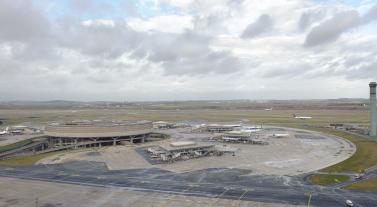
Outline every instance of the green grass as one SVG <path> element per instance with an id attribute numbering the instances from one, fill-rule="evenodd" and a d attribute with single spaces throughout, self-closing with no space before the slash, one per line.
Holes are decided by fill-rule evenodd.
<path id="1" fill-rule="evenodd" d="M 332 166 L 323 169 L 320 171 L 327 172 L 353 172 L 360 173 L 364 172 L 368 168 L 377 165 L 377 141 L 367 140 L 359 136 L 340 131 L 333 130 L 327 129 L 321 129 L 317 131 L 320 131 L 329 134 L 335 135 L 343 138 L 348 140 L 352 142 L 356 145 L 357 150 L 356 150 L 355 154 L 346 160 Z"/>
<path id="2" fill-rule="evenodd" d="M 63 152 L 61 151 L 57 152 L 53 152 L 42 154 L 27 156 L 19 157 L 7 160 L 0 160 L 0 165 L 5 166 L 29 166 L 33 165 L 39 161 L 40 160 L 49 156 L 55 155 Z"/>
<path id="3" fill-rule="evenodd" d="M 341 162 L 321 170 L 323 172 L 352 172 L 363 173 L 367 169 L 373 166 L 377 165 L 377 141 L 367 140 L 359 136 L 345 132 L 329 129 L 315 128 L 317 129 L 310 129 L 312 130 L 334 135 L 348 140 L 354 143 L 357 149 L 354 155 L 347 159 Z M 330 185 L 346 181 L 349 179 L 339 175 L 321 175 L 317 174 L 309 177 L 309 181 L 313 184 L 320 185 Z M 377 191 L 377 177 L 376 177 L 357 183 L 347 186 L 346 189 L 352 190 L 373 191 Z"/>
<path id="4" fill-rule="evenodd" d="M 309 178 L 308 179 L 310 183 L 316 185 L 320 185 L 327 186 L 336 184 L 344 182 L 349 180 L 349 176 L 343 175 L 338 175 L 320 174 L 316 174 L 309 176 Z"/>
<path id="5" fill-rule="evenodd" d="M 369 192 L 373 191 L 377 191 L 377 176 L 375 177 L 373 177 L 366 180 L 364 180 L 358 183 L 355 183 L 345 187 L 345 189 L 354 190 L 369 191 Z"/>
<path id="6" fill-rule="evenodd" d="M 320 132 L 327 134 L 334 135 L 343 138 L 352 142 L 356 147 L 356 152 L 349 158 L 341 162 L 326 168 L 319 171 L 323 172 L 346 172 L 363 173 L 367 169 L 376 165 L 377 165 L 377 141 L 372 140 L 368 140 L 360 136 L 341 131 L 325 128 L 305 128 L 299 125 L 284 125 L 288 127 L 303 129 Z"/>
<path id="7" fill-rule="evenodd" d="M 0 148 L 0 153 L 15 149 L 16 149 L 23 146 L 31 143 L 33 141 L 29 140 L 21 140 L 23 141 L 16 142 L 8 145 L 2 146 Z"/>
<path id="8" fill-rule="evenodd" d="M 73 107 L 63 108 L 44 107 L 8 108 L 0 108 L 0 114 L 7 119 L 7 125 L 18 124 L 23 122 L 44 123 L 55 120 L 70 121 L 78 119 L 86 119 L 91 120 L 95 119 L 110 120 L 160 120 L 171 121 L 194 120 L 207 120 L 211 122 L 236 122 L 242 119 L 247 119 L 254 123 L 268 123 L 272 125 L 277 124 L 293 123 L 301 124 L 305 123 L 310 124 L 324 124 L 340 122 L 343 123 L 368 123 L 368 111 L 364 109 L 346 110 L 326 109 L 326 110 L 315 108 L 302 110 L 300 106 L 295 107 L 293 106 L 283 109 L 275 109 L 271 111 L 267 111 L 245 107 L 237 107 L 234 103 L 230 104 L 222 104 L 221 108 L 205 105 L 200 107 L 196 105 L 194 106 L 190 103 L 173 106 L 164 104 L 152 107 L 145 107 L 145 110 L 141 110 L 140 106 L 131 106 L 128 108 L 120 109 L 108 108 L 104 109 L 94 108 L 77 108 Z M 293 118 L 292 114 L 304 115 L 314 117 L 310 120 L 298 120 Z M 179 108 L 182 110 L 175 111 Z"/>

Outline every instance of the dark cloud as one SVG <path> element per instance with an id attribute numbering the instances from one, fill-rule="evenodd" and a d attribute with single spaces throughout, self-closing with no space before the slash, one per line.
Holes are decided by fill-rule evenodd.
<path id="1" fill-rule="evenodd" d="M 52 33 L 52 28 L 50 22 L 42 11 L 35 8 L 31 1 L 9 0 L 0 1 L 0 44 L 2 43 L 7 44 L 10 48 L 11 55 L 14 59 L 35 61 L 41 59 L 54 59 L 55 53 L 55 40 Z"/>
<path id="2" fill-rule="evenodd" d="M 105 2 L 99 2 L 91 0 L 69 0 L 70 5 L 73 10 L 79 12 L 79 14 L 82 14 L 84 12 L 92 12 L 96 14 L 96 15 L 110 13 L 108 12 L 112 12 L 113 8 L 112 5 Z"/>
<path id="3" fill-rule="evenodd" d="M 210 37 L 198 34 L 192 31 L 187 31 L 182 34 L 153 33 L 149 34 L 136 50 L 133 54 L 140 58 L 144 57 L 153 62 L 158 63 L 165 69 L 165 73 L 169 75 L 185 74 L 192 75 L 197 75 L 209 73 L 232 73 L 241 70 L 242 66 L 238 59 L 230 54 L 229 52 L 217 52 L 210 49 L 209 46 L 211 39 Z"/>
<path id="4" fill-rule="evenodd" d="M 65 33 L 59 38 L 61 47 L 72 49 L 90 57 L 108 58 L 112 59 L 117 58 L 123 55 L 128 55 L 135 59 L 148 61 L 162 66 L 166 74 L 170 75 L 179 74 L 186 74 L 190 75 L 207 73 L 211 72 L 216 73 L 231 73 L 242 69 L 237 57 L 233 57 L 229 52 L 216 52 L 209 48 L 211 38 L 207 36 L 199 34 L 193 31 L 187 31 L 181 34 L 158 32 L 154 31 L 150 32 L 141 32 L 133 30 L 124 22 L 113 22 L 93 21 L 82 24 L 67 24 L 70 26 L 64 28 Z"/>
<path id="5" fill-rule="evenodd" d="M 253 38 L 267 32 L 271 29 L 273 25 L 273 21 L 271 17 L 269 15 L 265 14 L 263 14 L 254 22 L 248 25 L 244 31 L 241 36 L 241 38 L 247 39 L 249 38 Z"/>
<path id="6" fill-rule="evenodd" d="M 312 29 L 307 36 L 305 42 L 305 46 L 313 46 L 318 45 L 336 40 L 341 34 L 349 29 L 357 26 L 361 23 L 361 19 L 357 11 L 348 11 L 346 12 L 338 13 L 330 19 L 313 28 Z"/>
<path id="7" fill-rule="evenodd" d="M 301 14 L 298 24 L 300 30 L 306 30 L 306 29 L 311 27 L 314 23 L 318 22 L 324 17 L 326 12 L 321 10 L 319 11 L 307 11 Z"/>
<path id="8" fill-rule="evenodd" d="M 30 1 L 12 0 L 2 0 L 0 3 L 0 41 L 15 41 L 24 42 L 35 39 L 39 39 L 44 38 L 49 35 L 50 31 L 50 25 L 48 19 L 39 11 L 34 7 Z"/>
<path id="9" fill-rule="evenodd" d="M 317 26 L 313 27 L 306 37 L 305 42 L 305 46 L 309 47 L 323 44 L 331 42 L 338 39 L 341 34 L 351 29 L 368 23 L 376 19 L 377 19 L 377 5 L 374 5 L 364 16 L 360 16 L 357 11 L 347 11 L 336 14 L 331 18 L 323 22 Z"/>
<path id="10" fill-rule="evenodd" d="M 125 22 L 115 22 L 91 21 L 83 24 L 76 22 L 66 26 L 59 37 L 60 46 L 78 51 L 86 55 L 93 56 L 97 56 L 105 58 L 116 58 L 133 49 L 142 41 L 143 35 L 130 29 Z"/>

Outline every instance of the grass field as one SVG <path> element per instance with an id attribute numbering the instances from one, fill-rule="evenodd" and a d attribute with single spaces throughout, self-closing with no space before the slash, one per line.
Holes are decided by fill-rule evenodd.
<path id="1" fill-rule="evenodd" d="M 367 169 L 373 166 L 377 165 L 377 141 L 367 140 L 359 136 L 340 131 L 329 129 L 320 128 L 312 129 L 312 130 L 341 137 L 348 140 L 352 142 L 356 145 L 357 150 L 354 155 L 349 158 L 348 159 L 329 167 L 325 168 L 319 171 L 326 172 L 348 172 L 363 173 Z M 309 182 L 316 185 L 329 185 L 334 184 L 335 179 L 339 180 L 343 179 L 334 175 L 322 175 L 313 175 L 313 178 L 309 178 Z M 369 191 L 375 189 L 377 190 L 377 178 L 375 179 L 367 180 L 360 183 L 354 184 L 348 187 L 347 189 L 353 189 Z"/>
<path id="2" fill-rule="evenodd" d="M 90 120 L 98 119 L 105 120 L 148 120 L 155 121 L 159 120 L 172 121 L 195 120 L 199 121 L 222 122 L 237 122 L 243 120 L 248 120 L 253 123 L 280 124 L 325 124 L 337 122 L 346 123 L 368 123 L 368 111 L 362 109 L 352 110 L 328 110 L 308 109 L 302 110 L 288 109 L 267 111 L 261 110 L 229 109 L 225 110 L 211 109 L 183 110 L 153 110 L 121 109 L 81 109 L 74 108 L 70 109 L 0 109 L 1 118 L 7 118 L 6 124 L 18 124 L 24 122 L 43 123 L 55 121 Z M 299 120 L 292 117 L 293 114 L 305 116 L 313 116 L 312 120 Z"/>
<path id="3" fill-rule="evenodd" d="M 344 188 L 346 189 L 353 190 L 370 191 L 377 191 L 377 176 L 372 178 L 371 178 L 358 183 L 352 184 Z"/>
<path id="4" fill-rule="evenodd" d="M 350 134 L 346 132 L 339 131 L 328 129 L 315 129 L 321 132 L 338 136 L 346 139 L 352 142 L 357 146 L 357 150 L 353 156 L 348 159 L 344 161 L 329 167 L 325 168 L 320 171 L 324 172 L 353 172 L 360 173 L 364 172 L 368 168 L 377 165 L 377 141 L 367 140 L 356 135 Z"/>
<path id="5" fill-rule="evenodd" d="M 316 185 L 320 185 L 327 186 L 336 184 L 347 181 L 349 180 L 349 176 L 343 175 L 337 175 L 319 174 L 315 174 L 310 176 L 309 175 L 308 181 L 309 179 L 309 182 Z"/>

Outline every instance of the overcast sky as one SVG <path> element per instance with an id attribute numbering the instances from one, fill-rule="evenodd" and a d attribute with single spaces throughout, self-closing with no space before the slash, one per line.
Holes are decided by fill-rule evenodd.
<path id="1" fill-rule="evenodd" d="M 50 100 L 59 99 L 89 101 L 97 100 L 118 101 L 229 99 L 295 99 L 349 98 L 368 98 L 368 82 L 377 79 L 377 4 L 375 0 L 349 0 L 345 1 L 307 0 L 123 0 L 0 0 L 0 100 Z"/>

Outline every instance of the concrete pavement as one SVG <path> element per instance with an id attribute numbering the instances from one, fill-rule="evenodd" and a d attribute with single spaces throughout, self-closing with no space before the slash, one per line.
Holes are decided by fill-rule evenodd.
<path id="1" fill-rule="evenodd" d="M 211 169 L 182 173 L 175 173 L 154 168 L 150 169 L 108 171 L 102 163 L 80 162 L 73 162 L 73 163 L 14 168 L 0 167 L 0 176 L 61 183 L 73 184 L 83 186 L 90 186 L 112 188 L 120 188 L 129 190 L 189 196 L 247 201 L 252 201 L 283 204 L 290 205 L 305 205 L 311 192 L 312 198 L 311 202 L 313 206 L 344 206 L 345 199 L 351 199 L 359 206 L 377 206 L 377 196 L 372 193 L 355 192 L 351 191 L 307 185 L 301 181 L 299 177 L 273 176 L 250 176 L 248 171 L 236 169 Z"/>

